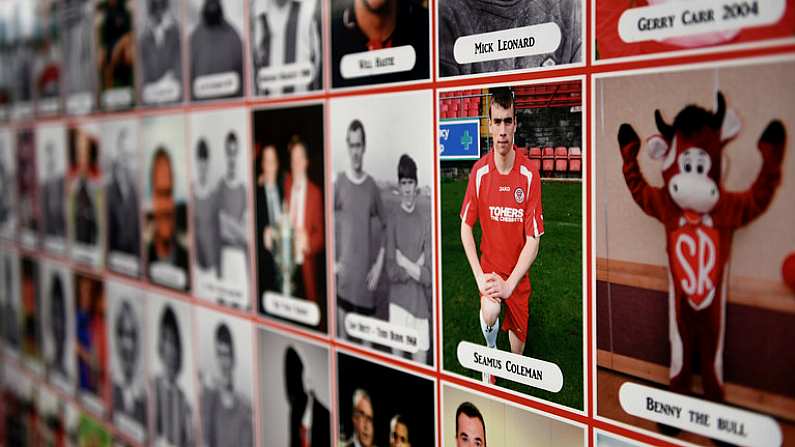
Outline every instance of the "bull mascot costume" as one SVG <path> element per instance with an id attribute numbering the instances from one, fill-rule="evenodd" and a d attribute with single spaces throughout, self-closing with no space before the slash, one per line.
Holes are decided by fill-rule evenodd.
<path id="1" fill-rule="evenodd" d="M 724 95 L 718 91 L 715 113 L 690 104 L 678 113 L 672 124 L 666 122 L 659 110 L 655 110 L 655 121 L 660 134 L 652 136 L 645 143 L 651 159 L 662 160 L 663 187 L 650 187 L 641 172 L 637 157 L 641 147 L 641 139 L 630 124 L 622 124 L 618 132 L 625 181 L 634 200 L 645 213 L 661 222 L 665 227 L 669 281 L 670 391 L 689 395 L 694 356 L 699 360 L 705 398 L 721 403 L 724 398 L 723 375 L 723 358 L 729 263 L 734 230 L 748 224 L 766 211 L 780 185 L 787 133 L 782 123 L 776 119 L 769 123 L 758 141 L 758 148 L 763 161 L 760 173 L 747 191 L 738 192 L 725 190 L 722 184 L 724 148 L 740 133 L 740 120 L 732 109 L 727 110 Z"/>

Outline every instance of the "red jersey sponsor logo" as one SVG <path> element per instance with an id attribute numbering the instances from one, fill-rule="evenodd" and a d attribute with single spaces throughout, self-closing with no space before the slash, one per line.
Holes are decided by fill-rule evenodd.
<path id="1" fill-rule="evenodd" d="M 489 206 L 490 219 L 493 221 L 510 223 L 523 222 L 524 210 L 519 208 L 499 206 Z"/>

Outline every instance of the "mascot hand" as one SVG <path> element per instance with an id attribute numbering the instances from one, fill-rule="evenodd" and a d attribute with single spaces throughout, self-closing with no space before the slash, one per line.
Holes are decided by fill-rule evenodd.
<path id="1" fill-rule="evenodd" d="M 767 127 L 760 138 L 758 144 L 759 149 L 765 162 L 771 162 L 777 164 L 781 164 L 784 154 L 786 138 L 786 131 L 781 121 L 773 120 Z"/>
<path id="2" fill-rule="evenodd" d="M 635 159 L 640 149 L 641 143 L 638 135 L 630 124 L 625 123 L 620 126 L 618 134 L 618 140 L 622 155 L 625 160 L 631 159 Z"/>

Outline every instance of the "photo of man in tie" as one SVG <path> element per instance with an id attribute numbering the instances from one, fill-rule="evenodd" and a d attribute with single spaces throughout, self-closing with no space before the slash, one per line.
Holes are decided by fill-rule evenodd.
<path id="1" fill-rule="evenodd" d="M 134 271 L 122 271 L 129 273 L 137 273 L 139 263 L 141 247 L 141 235 L 140 214 L 138 190 L 138 176 L 136 154 L 133 141 L 135 128 L 121 127 L 111 137 L 116 151 L 110 163 L 110 180 L 106 188 L 107 199 L 108 249 L 109 254 L 121 255 L 131 260 L 131 264 L 135 267 Z M 112 259 L 109 259 L 109 268 L 118 270 Z"/>
<path id="2" fill-rule="evenodd" d="M 178 18 L 181 14 L 179 7 L 180 2 L 175 0 L 138 0 L 138 10 L 146 13 L 141 21 L 143 30 L 138 38 L 138 42 L 142 92 L 141 96 L 144 103 L 159 103 L 177 101 L 182 97 L 182 67 L 181 38 Z"/>
<path id="3" fill-rule="evenodd" d="M 129 299 L 123 297 L 121 305 L 116 313 L 114 323 L 115 330 L 113 334 L 115 340 L 117 365 L 121 371 L 122 382 L 114 380 L 113 387 L 113 404 L 114 416 L 121 414 L 143 427 L 146 427 L 146 397 L 142 390 L 134 387 L 135 375 L 139 370 L 138 363 L 142 361 L 141 356 L 142 335 L 136 313 Z"/>

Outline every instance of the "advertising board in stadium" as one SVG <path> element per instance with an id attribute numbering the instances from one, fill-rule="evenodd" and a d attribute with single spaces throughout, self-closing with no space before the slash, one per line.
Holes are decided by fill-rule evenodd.
<path id="1" fill-rule="evenodd" d="M 478 119 L 467 119 L 461 120 L 440 121 L 439 143 L 440 159 L 445 160 L 475 160 L 480 158 L 480 123 Z"/>

